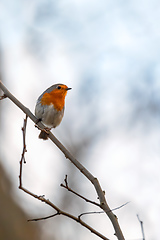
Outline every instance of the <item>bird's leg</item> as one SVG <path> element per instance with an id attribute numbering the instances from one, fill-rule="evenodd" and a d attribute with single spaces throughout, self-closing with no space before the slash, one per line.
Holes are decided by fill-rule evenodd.
<path id="1" fill-rule="evenodd" d="M 36 123 L 35 126 L 35 127 L 42 131 L 43 131 L 47 134 L 49 134 L 49 132 L 51 129 L 52 128 L 46 127 L 44 129 L 40 128 Z M 42 120 L 37 119 L 39 120 L 37 123 L 41 121 Z"/>
<path id="2" fill-rule="evenodd" d="M 42 119 L 40 117 L 39 119 L 37 118 L 36 122 L 35 122 L 37 126 L 38 123 L 42 121 Z"/>
<path id="3" fill-rule="evenodd" d="M 49 130 L 50 132 L 51 128 L 46 127 L 43 129 L 40 130 L 43 131 L 47 134 L 49 135 Z"/>
<path id="4" fill-rule="evenodd" d="M 39 130 L 43 130 L 37 125 L 40 121 L 41 122 L 42 119 L 37 119 L 35 122 L 35 128 L 36 126 Z"/>

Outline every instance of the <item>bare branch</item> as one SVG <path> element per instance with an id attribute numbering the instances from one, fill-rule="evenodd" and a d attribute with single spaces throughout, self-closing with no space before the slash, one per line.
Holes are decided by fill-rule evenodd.
<path id="1" fill-rule="evenodd" d="M 105 212 L 103 211 L 96 211 L 92 212 L 89 212 L 83 213 L 78 216 L 79 218 L 84 215 L 91 214 L 100 214 Z M 124 204 L 109 211 L 114 211 L 119 209 L 123 207 L 129 203 L 130 202 L 128 202 Z M 89 200 L 89 202 L 93 203 L 92 202 L 92 201 Z"/>
<path id="2" fill-rule="evenodd" d="M 105 240 L 109 240 L 109 239 L 100 233 L 98 232 L 90 226 L 80 219 L 79 218 L 72 215 L 66 212 L 61 210 L 55 205 L 47 199 L 43 198 L 45 197 L 38 196 L 33 193 L 22 187 L 21 188 L 22 190 L 28 194 L 45 203 L 55 209 L 58 212 L 55 214 L 47 217 L 36 219 L 31 220 L 29 221 L 34 221 L 43 220 L 48 218 L 53 217 L 57 215 L 62 215 L 74 220 L 75 221 L 78 223 L 79 223 L 86 228 L 99 237 Z"/>
<path id="3" fill-rule="evenodd" d="M 22 185 L 22 162 L 26 163 L 25 158 L 25 153 L 27 152 L 25 138 L 26 133 L 27 119 L 27 114 L 25 120 L 24 118 L 24 123 L 22 128 L 23 138 L 23 149 L 21 158 L 20 163 L 20 167 L 19 182 L 19 189 Z"/>
<path id="4" fill-rule="evenodd" d="M 67 189 L 68 187 L 68 181 L 67 180 L 68 176 L 66 174 L 64 181 L 66 185 Z"/>
<path id="5" fill-rule="evenodd" d="M 70 188 L 69 188 L 67 180 L 67 174 L 64 180 L 65 184 L 66 185 L 62 184 L 60 186 L 66 189 L 70 192 L 71 192 L 77 196 L 81 198 L 87 202 L 88 202 L 95 205 L 99 207 L 101 207 L 100 204 L 97 203 L 88 199 L 76 192 Z"/>
<path id="6" fill-rule="evenodd" d="M 97 214 L 104 213 L 104 211 L 95 211 L 93 212 L 88 212 L 80 214 L 79 217 L 80 217 L 87 214 L 95 214 L 99 213 Z M 111 210 L 109 211 L 114 211 L 119 209 L 123 207 L 129 203 L 129 202 L 126 203 L 118 207 Z M 90 203 L 90 200 L 89 201 Z"/>
<path id="7" fill-rule="evenodd" d="M 97 231 L 80 219 L 79 218 L 72 215 L 64 211 L 63 211 L 60 209 L 55 205 L 48 199 L 46 199 L 42 196 L 39 196 L 33 193 L 26 189 L 21 185 L 22 186 L 19 186 L 20 189 L 26 193 L 39 200 L 45 203 L 53 208 L 57 211 L 57 213 L 47 217 L 44 217 L 35 219 L 27 220 L 30 221 L 35 221 L 44 220 L 58 215 L 62 215 L 74 220 L 75 221 L 78 223 L 79 223 L 86 228 L 92 232 L 92 233 L 105 240 L 109 240 L 109 239 Z M 24 162 L 20 162 L 20 165 L 24 164 L 22 163 Z M 20 175 L 21 177 L 23 176 L 21 175 Z M 23 181 L 21 180 L 20 180 L 21 182 Z"/>
<path id="8" fill-rule="evenodd" d="M 100 204 L 97 203 L 86 198 L 73 190 L 69 187 L 67 179 L 67 175 L 66 175 L 64 180 L 65 184 L 66 185 L 62 184 L 60 186 L 66 189 L 70 192 L 71 192 L 77 196 L 81 198 L 87 202 L 88 202 L 99 207 L 101 207 Z M 127 202 L 125 203 L 120 206 L 110 210 L 110 211 L 114 211 L 119 209 L 123 207 L 129 203 L 130 202 Z M 94 213 L 105 213 L 101 211 L 102 212 L 90 212 L 91 214 Z M 82 214 L 81 216 L 86 214 L 90 214 L 88 213 L 82 213 Z"/>
<path id="9" fill-rule="evenodd" d="M 111 210 L 112 211 L 113 211 L 117 210 L 125 206 L 131 202 L 127 202 L 123 204 L 122 205 Z"/>
<path id="10" fill-rule="evenodd" d="M 90 212 L 82 213 L 78 216 L 79 220 L 83 215 L 94 214 L 100 214 L 105 212 L 103 211 L 98 211 L 100 212 L 96 211 L 92 211 L 94 212 Z"/>
<path id="11" fill-rule="evenodd" d="M 124 240 L 124 237 L 118 222 L 118 220 L 117 218 L 110 209 L 108 205 L 103 191 L 97 178 L 92 175 L 77 159 L 73 157 L 71 153 L 65 148 L 53 134 L 49 131 L 49 135 L 48 136 L 55 145 L 64 153 L 65 157 L 69 159 L 79 170 L 79 171 L 83 173 L 84 176 L 93 184 L 98 196 L 100 203 L 100 205 L 101 207 L 108 216 L 111 221 L 115 231 L 115 234 L 119 240 Z M 6 96 L 24 112 L 30 119 L 42 129 L 43 129 L 46 127 L 40 122 L 37 123 L 38 119 L 34 116 L 28 108 L 27 108 L 12 95 L 2 83 L 2 81 L 0 81 L 0 87 Z"/>
<path id="12" fill-rule="evenodd" d="M 83 221 L 76 217 L 66 212 L 61 210 L 48 199 L 43 198 L 45 197 L 39 196 L 33 193 L 21 186 L 20 185 L 20 189 L 33 197 L 45 203 L 55 209 L 57 212 L 56 214 L 46 217 L 34 219 L 28 220 L 31 221 L 36 221 L 43 220 L 48 218 L 53 217 L 57 215 L 62 215 L 66 216 L 71 219 L 72 219 L 77 222 L 79 223 L 86 228 L 99 237 L 105 240 L 110 240 L 103 235 L 94 229 Z M 19 163 L 22 164 L 23 164 L 23 162 Z"/>
<path id="13" fill-rule="evenodd" d="M 59 215 L 59 212 L 56 213 L 52 215 L 40 218 L 32 219 L 27 220 L 29 221 L 36 221 L 45 220 L 56 216 Z"/>
<path id="14" fill-rule="evenodd" d="M 143 221 L 141 221 L 138 214 L 137 213 L 137 217 L 140 223 L 142 234 L 143 240 L 145 240 L 144 230 L 143 225 Z"/>

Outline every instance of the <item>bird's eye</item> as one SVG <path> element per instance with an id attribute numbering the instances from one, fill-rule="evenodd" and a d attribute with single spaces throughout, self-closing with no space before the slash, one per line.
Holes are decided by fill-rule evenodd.
<path id="1" fill-rule="evenodd" d="M 61 89 L 61 86 L 57 86 L 57 89 Z"/>

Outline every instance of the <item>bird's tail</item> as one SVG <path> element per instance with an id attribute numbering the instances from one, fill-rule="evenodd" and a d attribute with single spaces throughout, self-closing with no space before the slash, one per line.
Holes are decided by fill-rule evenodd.
<path id="1" fill-rule="evenodd" d="M 48 134 L 43 130 L 42 130 L 39 135 L 39 138 L 45 140 L 49 139 L 48 138 Z"/>

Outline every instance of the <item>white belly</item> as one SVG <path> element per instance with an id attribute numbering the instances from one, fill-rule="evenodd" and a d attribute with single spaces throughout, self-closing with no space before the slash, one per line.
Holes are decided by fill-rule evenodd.
<path id="1" fill-rule="evenodd" d="M 60 111 L 56 111 L 54 108 L 53 104 L 49 105 L 50 106 L 44 105 L 43 107 L 39 104 L 37 104 L 35 114 L 38 119 L 41 119 L 42 123 L 46 126 L 50 128 L 54 128 L 58 126 L 62 120 L 64 113 L 64 108 Z"/>

